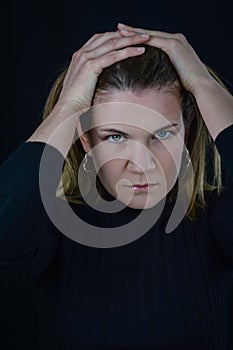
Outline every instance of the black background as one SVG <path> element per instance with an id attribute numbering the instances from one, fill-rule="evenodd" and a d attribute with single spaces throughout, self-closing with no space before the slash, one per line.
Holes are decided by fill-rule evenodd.
<path id="1" fill-rule="evenodd" d="M 65 66 L 74 51 L 84 44 L 96 32 L 115 31 L 117 22 L 122 22 L 134 26 L 170 32 L 182 32 L 196 51 L 202 60 L 214 69 L 221 77 L 231 92 L 233 88 L 232 51 L 232 31 L 230 1 L 178 1 L 173 0 L 165 1 L 89 1 L 70 0 L 64 1 L 49 1 L 20 1 L 8 2 L 2 9 L 2 19 L 5 23 L 2 27 L 3 39 L 2 44 L 3 48 L 2 53 L 3 62 L 2 69 L 2 89 L 1 142 L 0 163 L 21 143 L 28 139 L 41 122 L 41 113 L 50 88 L 60 69 Z"/>
<path id="2" fill-rule="evenodd" d="M 128 2 L 120 0 L 112 1 L 50 1 L 8 1 L 7 4 L 1 5 L 2 43 L 1 55 L 2 59 L 1 80 L 2 93 L 0 163 L 16 148 L 30 137 L 40 123 L 43 106 L 51 85 L 61 68 L 65 66 L 74 51 L 86 42 L 96 32 L 115 31 L 117 22 L 121 22 L 135 26 L 175 33 L 182 32 L 196 51 L 202 60 L 215 70 L 220 76 L 232 93 L 233 89 L 233 75 L 232 64 L 233 60 L 232 45 L 232 14 L 230 1 L 177 1 L 173 0 L 165 1 L 136 1 Z M 232 326 L 233 324 L 233 297 L 229 312 Z"/>

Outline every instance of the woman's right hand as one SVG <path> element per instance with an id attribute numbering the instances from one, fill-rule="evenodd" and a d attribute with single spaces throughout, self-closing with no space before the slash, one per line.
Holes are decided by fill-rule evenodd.
<path id="1" fill-rule="evenodd" d="M 115 32 L 107 32 L 93 35 L 80 49 L 73 54 L 71 62 L 69 66 L 63 83 L 63 87 L 57 104 L 64 105 L 71 109 L 74 113 L 83 109 L 90 107 L 98 77 L 104 68 L 124 59 L 142 54 L 144 50 L 139 52 L 138 47 L 130 47 L 130 45 L 143 43 L 150 39 L 149 35 L 145 36 L 132 34 L 132 36 L 122 37 L 119 30 Z"/>

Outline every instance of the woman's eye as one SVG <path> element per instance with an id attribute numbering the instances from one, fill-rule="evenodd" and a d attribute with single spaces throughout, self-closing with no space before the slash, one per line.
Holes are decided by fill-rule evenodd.
<path id="1" fill-rule="evenodd" d="M 117 134 L 112 134 L 114 135 L 110 135 L 105 138 L 109 140 L 110 138 L 110 141 L 114 142 L 119 143 L 119 141 L 123 141 L 119 138 L 123 138 L 123 135 Z"/>
<path id="2" fill-rule="evenodd" d="M 161 131 L 156 133 L 155 132 L 156 137 L 161 140 L 164 140 L 170 137 L 173 133 L 174 132 L 168 131 Z"/>

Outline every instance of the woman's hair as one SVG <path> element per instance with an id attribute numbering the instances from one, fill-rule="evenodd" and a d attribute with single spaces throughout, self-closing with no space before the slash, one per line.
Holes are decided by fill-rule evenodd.
<path id="1" fill-rule="evenodd" d="M 103 69 L 98 78 L 91 105 L 98 97 L 98 100 L 105 96 L 108 96 L 115 91 L 130 91 L 135 93 L 139 93 L 146 89 L 173 93 L 180 97 L 181 101 L 183 120 L 185 126 L 189 127 L 188 141 L 186 145 L 190 155 L 192 163 L 194 175 L 192 184 L 190 183 L 189 193 L 191 194 L 191 200 L 186 215 L 189 219 L 194 220 L 198 209 L 206 208 L 205 191 L 210 191 L 217 190 L 218 195 L 223 188 L 222 182 L 221 161 L 220 156 L 202 117 L 195 99 L 191 92 L 185 90 L 175 69 L 166 53 L 160 49 L 144 44 L 139 46 L 145 46 L 145 51 L 143 55 L 128 58 Z M 70 202 L 82 204 L 86 204 L 80 192 L 78 184 L 78 172 L 81 162 L 86 154 L 78 137 L 71 147 L 66 157 L 60 183 L 57 190 L 57 196 L 64 197 Z M 61 73 L 53 85 L 47 99 L 44 110 L 42 119 L 44 120 L 50 113 L 57 102 L 62 88 L 64 79 L 68 68 L 66 67 Z M 90 181 L 86 171 L 81 178 L 82 184 L 82 188 L 86 189 L 87 194 L 90 190 Z M 215 72 L 211 68 L 206 65 L 209 72 L 219 84 L 226 88 Z M 97 190 L 100 194 L 104 194 L 104 188 L 97 175 L 96 180 L 96 186 Z M 170 191 L 168 200 L 171 202 L 174 197 L 176 183 L 174 190 Z M 207 171 L 212 167 L 213 177 Z"/>

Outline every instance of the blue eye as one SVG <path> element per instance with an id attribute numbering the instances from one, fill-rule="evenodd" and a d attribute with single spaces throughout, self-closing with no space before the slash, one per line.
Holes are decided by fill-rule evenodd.
<path id="1" fill-rule="evenodd" d="M 175 134 L 173 132 L 169 131 L 162 131 L 155 133 L 155 135 L 159 135 L 157 138 L 161 140 L 164 140 L 170 137 L 171 134 Z M 166 135 L 169 134 L 168 136 Z"/>
<path id="2" fill-rule="evenodd" d="M 123 135 L 113 134 L 114 135 L 110 135 L 105 138 L 111 142 L 115 143 L 119 143 L 123 141 Z"/>
<path id="3" fill-rule="evenodd" d="M 113 134 L 108 136 L 107 135 L 106 139 L 112 138 L 113 141 L 110 142 L 120 143 L 117 141 L 121 141 L 119 140 L 120 136 L 122 138 L 123 135 L 117 134 Z M 114 138 L 116 137 L 119 139 Z"/>

